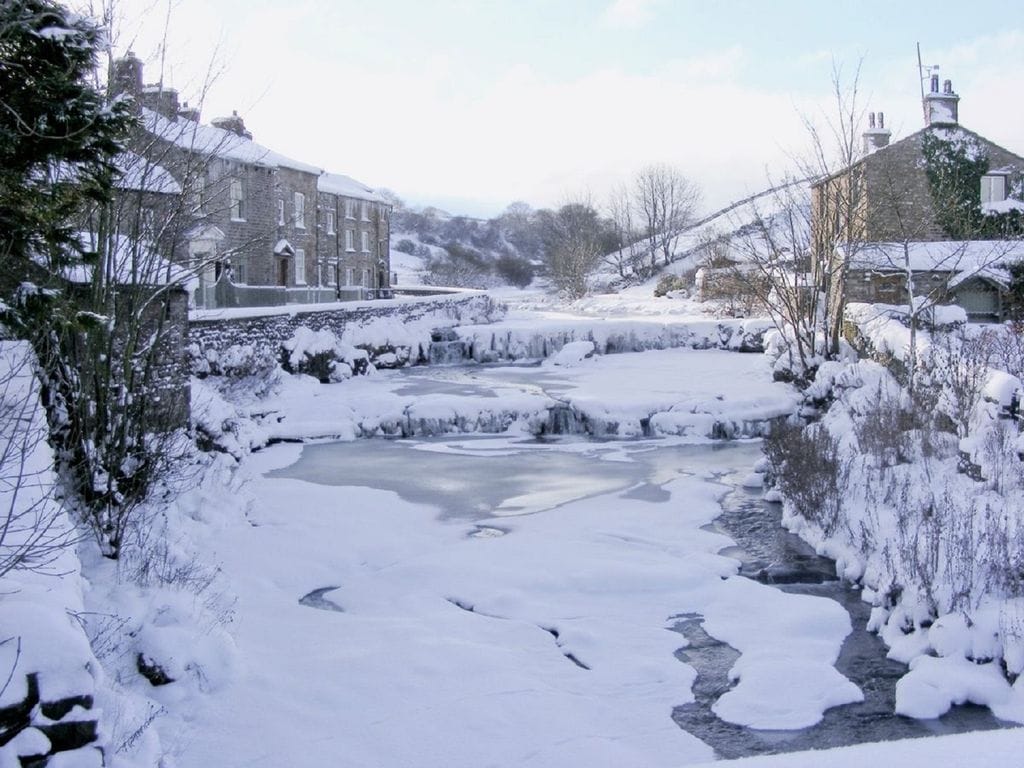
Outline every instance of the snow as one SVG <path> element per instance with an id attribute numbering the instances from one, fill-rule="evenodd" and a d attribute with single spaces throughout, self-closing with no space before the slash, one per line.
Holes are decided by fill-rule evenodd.
<path id="1" fill-rule="evenodd" d="M 185 286 L 195 279 L 193 272 L 169 261 L 160 255 L 153 244 L 147 240 L 137 240 L 121 234 L 108 236 L 108 248 L 112 249 L 109 264 L 101 265 L 121 285 L 156 285 L 179 284 Z M 87 264 L 79 262 L 67 266 L 64 271 L 65 278 L 72 282 L 86 284 L 93 280 L 94 271 L 102 264 Z M 77 236 L 83 250 L 96 253 L 101 246 L 96 233 L 88 231 L 79 231 Z"/>
<path id="2" fill-rule="evenodd" d="M 769 652 L 789 660 L 791 674 L 820 681 L 812 690 L 787 692 L 793 715 L 776 723 L 788 728 L 818 717 L 828 702 L 851 698 L 845 679 L 821 675 L 823 661 L 835 658 L 850 621 L 829 600 L 789 595 L 734 575 L 737 562 L 717 554 L 730 540 L 701 528 L 717 514 L 722 487 L 707 479 L 678 475 L 663 486 L 672 499 L 656 504 L 616 492 L 570 502 L 542 513 L 501 517 L 502 537 L 472 537 L 475 523 L 438 517 L 438 509 L 405 501 L 387 491 L 314 485 L 274 474 L 253 475 L 246 485 L 247 524 L 223 526 L 210 541 L 238 597 L 235 642 L 246 663 L 234 682 L 191 703 L 187 711 L 174 706 L 161 730 L 182 767 L 214 764 L 227 752 L 240 764 L 256 760 L 298 768 L 322 764 L 324 754 L 342 754 L 349 766 L 622 765 L 673 766 L 713 757 L 710 749 L 672 723 L 671 708 L 689 700 L 694 671 L 672 655 L 684 638 L 668 630 L 676 613 L 695 610 L 723 632 L 749 636 L 741 660 L 755 677 Z M 248 472 L 263 473 L 295 461 L 300 449 L 288 445 L 250 457 Z M 330 597 L 343 611 L 319 611 L 300 605 L 297 598 L 325 585 L 337 585 Z M 754 691 L 740 713 L 763 703 L 767 691 Z M 197 722 L 217 722 L 219 727 L 188 727 Z M 509 439 L 507 449 L 529 450 Z"/>
<path id="3" fill-rule="evenodd" d="M 120 189 L 172 195 L 182 193 L 181 186 L 167 169 L 135 153 L 125 150 L 114 158 L 114 165 L 121 175 L 115 180 L 115 186 Z"/>
<path id="4" fill-rule="evenodd" d="M 379 195 L 375 190 L 348 176 L 340 174 L 323 172 L 318 179 L 318 191 L 341 196 L 381 203 L 387 203 L 386 199 Z"/>
<path id="5" fill-rule="evenodd" d="M 866 765 L 889 766 L 942 766 L 946 768 L 1004 768 L 1018 763 L 1024 744 L 1024 729 L 1012 729 L 927 738 L 865 744 L 840 748 L 703 763 L 692 768 L 822 768 L 862 768 Z"/>
<path id="6" fill-rule="evenodd" d="M 937 271 L 954 273 L 959 282 L 974 276 L 983 276 L 1008 282 L 1006 270 L 1000 265 L 1024 261 L 1024 243 L 1018 240 L 989 240 L 985 241 L 912 241 L 904 243 L 861 243 L 852 248 L 841 246 L 836 249 L 840 258 L 846 259 L 849 254 L 850 269 L 886 272 L 903 272 L 908 264 L 912 271 Z"/>
<path id="7" fill-rule="evenodd" d="M 188 120 L 170 120 L 153 110 L 142 107 L 142 118 L 145 129 L 154 136 L 184 149 L 239 162 L 267 167 L 281 167 L 318 175 L 323 171 L 319 168 L 287 157 L 228 130 Z"/>

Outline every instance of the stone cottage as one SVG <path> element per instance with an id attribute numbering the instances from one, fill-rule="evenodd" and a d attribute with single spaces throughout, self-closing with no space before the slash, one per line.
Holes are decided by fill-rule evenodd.
<path id="1" fill-rule="evenodd" d="M 1021 246 L 1024 158 L 963 127 L 959 122 L 959 98 L 948 79 L 940 90 L 938 76 L 933 76 L 923 104 L 926 127 L 893 144 L 882 113 L 869 115 L 868 127 L 863 136 L 863 157 L 856 163 L 812 184 L 812 216 L 816 267 L 844 277 L 847 301 L 905 304 L 908 273 L 916 295 L 961 303 L 973 319 L 1000 319 L 1003 314 L 1003 296 L 1009 280 L 1006 264 L 1024 258 Z"/>
<path id="2" fill-rule="evenodd" d="M 144 86 L 141 62 L 131 53 L 113 63 L 110 80 L 112 94 L 129 94 L 138 106 L 141 126 L 131 147 L 136 153 L 168 169 L 181 187 L 179 204 L 163 228 L 173 233 L 173 244 L 163 244 L 170 258 L 195 274 L 189 290 L 195 307 L 266 306 L 293 303 L 314 303 L 390 295 L 390 205 L 372 189 L 348 177 L 324 172 L 320 167 L 287 157 L 255 142 L 238 113 L 202 124 L 197 110 L 179 102 L 177 91 L 158 85 Z"/>

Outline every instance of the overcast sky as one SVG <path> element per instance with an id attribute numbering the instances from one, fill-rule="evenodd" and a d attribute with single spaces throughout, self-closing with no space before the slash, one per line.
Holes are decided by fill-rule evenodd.
<path id="1" fill-rule="evenodd" d="M 766 173 L 780 174 L 807 143 L 800 115 L 821 115 L 827 104 L 833 60 L 849 79 L 860 60 L 862 96 L 867 109 L 884 111 L 897 139 L 922 127 L 915 44 L 920 41 L 925 65 L 938 64 L 961 96 L 961 123 L 1012 150 L 1024 155 L 1024 20 L 1020 0 L 945 2 L 810 0 L 253 0 L 172 0 L 169 14 L 167 0 L 116 0 L 123 17 L 117 49 L 132 48 L 146 63 L 146 82 L 160 80 L 159 45 L 166 35 L 165 81 L 194 101 L 211 60 L 222 70 L 203 102 L 203 121 L 238 109 L 255 140 L 287 155 L 393 190 L 413 204 L 439 206 L 456 213 L 490 216 L 519 198 L 541 208 L 587 190 L 597 202 L 645 163 L 668 161 L 702 186 L 707 209 L 765 187 Z"/>

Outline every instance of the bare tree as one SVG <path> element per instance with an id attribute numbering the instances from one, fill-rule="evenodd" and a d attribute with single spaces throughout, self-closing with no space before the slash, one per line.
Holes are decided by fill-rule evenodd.
<path id="1" fill-rule="evenodd" d="M 39 570 L 51 565 L 60 553 L 73 543 L 73 530 L 61 519 L 61 507 L 53 497 L 52 456 L 46 443 L 47 432 L 39 399 L 40 389 L 35 377 L 33 353 L 26 342 L 0 342 L 0 577 L 13 570 Z"/>
<path id="2" fill-rule="evenodd" d="M 635 202 L 628 186 L 621 185 L 613 190 L 609 198 L 608 211 L 614 230 L 617 249 L 605 256 L 605 263 L 614 268 L 621 278 L 625 278 L 642 273 L 644 269 L 643 260 L 647 250 L 642 247 L 643 235 L 638 230 Z"/>
<path id="3" fill-rule="evenodd" d="M 606 243 L 606 229 L 597 211 L 592 205 L 589 197 L 582 196 L 565 202 L 556 212 L 542 211 L 542 227 L 548 273 L 553 284 L 569 299 L 579 299 L 588 292 L 588 279 L 598 266 Z"/>
<path id="4" fill-rule="evenodd" d="M 633 208 L 639 217 L 650 258 L 650 273 L 654 272 L 657 267 L 657 258 L 660 253 L 666 266 L 671 263 L 677 238 L 693 220 L 700 197 L 700 190 L 677 169 L 667 164 L 654 164 L 641 169 L 635 177 L 633 187 Z"/>

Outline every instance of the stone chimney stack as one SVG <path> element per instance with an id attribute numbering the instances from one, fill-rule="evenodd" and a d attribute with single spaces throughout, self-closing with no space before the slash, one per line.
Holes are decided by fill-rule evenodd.
<path id="1" fill-rule="evenodd" d="M 177 119 L 180 109 L 177 89 L 163 87 L 162 83 L 144 86 L 142 90 L 142 105 L 173 121 Z"/>
<path id="2" fill-rule="evenodd" d="M 252 133 L 246 130 L 243 119 L 233 110 L 232 115 L 228 117 L 215 118 L 210 122 L 216 127 L 231 132 L 241 137 L 252 140 Z"/>
<path id="3" fill-rule="evenodd" d="M 115 97 L 124 94 L 132 97 L 137 103 L 141 103 L 143 68 L 143 63 L 129 50 L 125 56 L 112 62 L 108 80 L 108 89 L 111 97 Z"/>
<path id="4" fill-rule="evenodd" d="M 925 95 L 925 112 L 927 125 L 950 126 L 958 124 L 958 108 L 959 96 L 953 91 L 952 82 L 948 79 L 944 81 L 942 91 L 939 91 L 939 75 L 932 75 L 930 81 L 930 92 Z"/>
<path id="5" fill-rule="evenodd" d="M 889 145 L 892 132 L 885 127 L 884 113 L 878 112 L 876 121 L 876 113 L 873 112 L 868 115 L 868 128 L 863 134 L 863 149 L 865 154 L 869 154 L 877 150 Z"/>
<path id="6" fill-rule="evenodd" d="M 194 107 L 190 107 L 186 100 L 178 111 L 178 116 L 189 121 L 198 123 L 200 118 L 200 110 Z"/>

